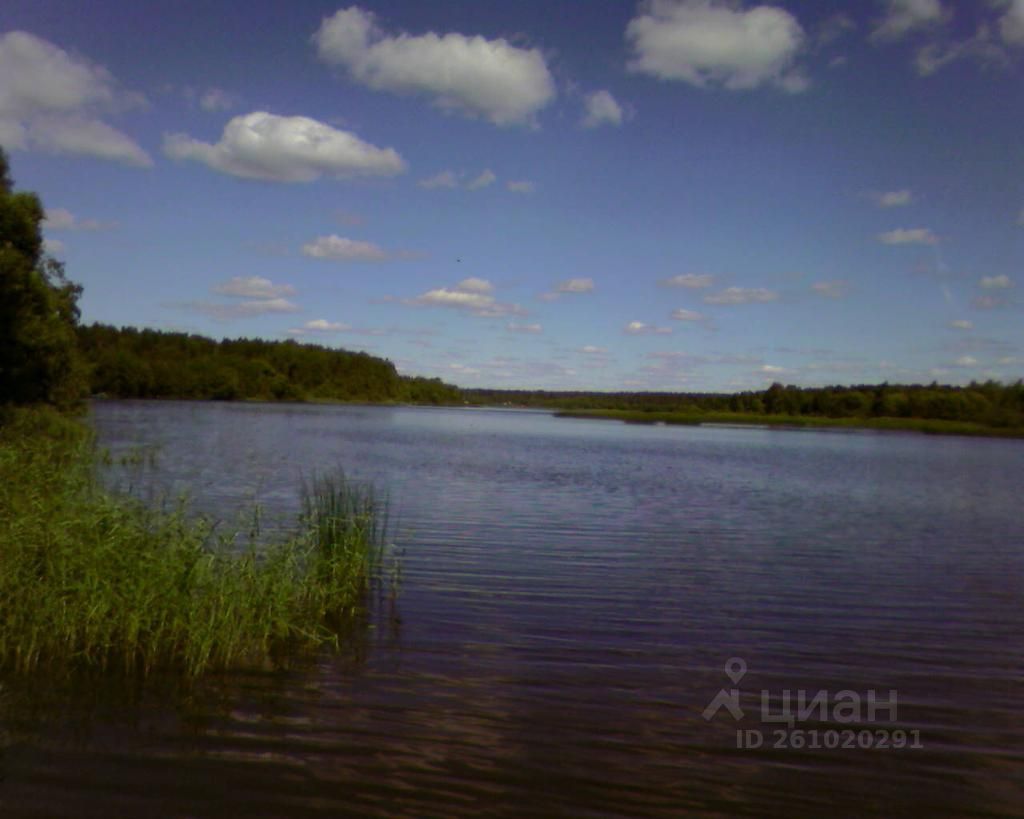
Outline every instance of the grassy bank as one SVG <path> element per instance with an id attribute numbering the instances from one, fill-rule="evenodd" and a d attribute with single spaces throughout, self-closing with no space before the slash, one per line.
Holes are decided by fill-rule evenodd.
<path id="1" fill-rule="evenodd" d="M 864 429 L 912 431 L 931 434 L 1024 438 L 1024 427 L 999 428 L 971 422 L 910 418 L 832 418 L 813 416 L 770 415 L 751 413 L 716 412 L 693 413 L 596 409 L 558 412 L 556 417 L 618 420 L 629 423 L 661 423 L 675 425 L 732 424 L 770 427 Z"/>
<path id="2" fill-rule="evenodd" d="M 184 510 L 154 511 L 130 499 L 109 494 L 96 481 L 94 451 L 85 428 L 49 412 L 21 411 L 8 415 L 0 429 L 0 667 L 20 672 L 67 666 L 145 673 L 159 669 L 195 676 L 209 670 L 285 663 L 292 657 L 332 642 L 363 610 L 382 548 L 381 506 L 368 491 L 351 486 L 340 477 L 314 480 L 305 490 L 300 526 L 295 536 L 284 542 L 238 549 L 234 533 L 221 532 Z"/>

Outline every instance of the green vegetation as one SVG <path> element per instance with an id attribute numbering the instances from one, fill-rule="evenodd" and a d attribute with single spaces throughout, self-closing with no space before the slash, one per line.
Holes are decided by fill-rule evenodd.
<path id="1" fill-rule="evenodd" d="M 208 670 L 285 663 L 291 658 L 338 640 L 341 631 L 358 620 L 365 607 L 382 550 L 382 506 L 371 494 L 336 477 L 315 480 L 306 488 L 299 533 L 281 544 L 237 546 L 236 532 L 217 533 L 208 521 L 194 518 L 183 508 L 168 512 L 153 511 L 130 499 L 110 496 L 96 482 L 92 447 L 82 426 L 49 411 L 8 409 L 0 427 L 0 668 L 20 672 L 56 668 L 91 668 L 143 674 L 166 669 L 194 677 Z"/>
<path id="2" fill-rule="evenodd" d="M 935 385 L 870 385 L 805 388 L 772 384 L 767 390 L 734 394 L 610 393 L 477 390 L 463 391 L 467 401 L 476 404 L 497 404 L 554 409 L 562 416 L 615 418 L 632 422 L 688 424 L 711 423 L 738 423 L 795 426 L 850 427 L 885 429 L 909 429 L 932 433 L 990 435 L 1024 438 L 1024 383 L 1020 380 L 1010 385 L 991 381 L 960 387 Z"/>

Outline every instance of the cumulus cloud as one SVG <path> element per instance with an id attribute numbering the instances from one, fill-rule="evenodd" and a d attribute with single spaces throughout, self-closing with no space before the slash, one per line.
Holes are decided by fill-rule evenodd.
<path id="1" fill-rule="evenodd" d="M 715 294 L 710 294 L 704 297 L 704 302 L 708 304 L 721 305 L 731 305 L 775 302 L 779 297 L 779 293 L 763 288 L 729 287 Z"/>
<path id="2" fill-rule="evenodd" d="M 1024 0 L 1012 0 L 1006 12 L 999 20 L 999 30 L 1003 41 L 1010 45 L 1017 46 L 1024 46 Z"/>
<path id="3" fill-rule="evenodd" d="M 477 176 L 468 182 L 465 186 L 467 190 L 478 190 L 490 186 L 496 181 L 497 177 L 490 169 L 486 169 Z"/>
<path id="4" fill-rule="evenodd" d="M 978 365 L 978 360 L 971 356 L 967 355 L 959 357 L 955 362 L 953 366 L 962 367 L 972 367 Z"/>
<path id="5" fill-rule="evenodd" d="M 94 219 L 80 219 L 67 209 L 63 208 L 47 208 L 43 224 L 44 230 L 57 231 L 62 230 L 95 231 L 112 229 L 117 227 L 117 222 L 106 222 Z"/>
<path id="6" fill-rule="evenodd" d="M 506 184 L 507 190 L 513 193 L 528 194 L 532 193 L 537 189 L 533 182 L 525 180 L 521 180 L 519 181 L 510 181 Z"/>
<path id="7" fill-rule="evenodd" d="M 672 333 L 672 328 L 668 327 L 659 327 L 639 321 L 631 321 L 624 326 L 623 332 L 632 335 L 664 335 Z"/>
<path id="8" fill-rule="evenodd" d="M 303 255 L 318 259 L 338 261 L 374 262 L 387 260 L 391 255 L 382 248 L 369 242 L 355 240 L 332 234 L 328 236 L 322 236 L 302 246 L 301 251 Z"/>
<path id="9" fill-rule="evenodd" d="M 770 375 L 776 375 L 784 373 L 788 370 L 780 366 L 768 364 L 760 366 L 760 372 Z"/>
<path id="10" fill-rule="evenodd" d="M 711 287 L 714 282 L 714 276 L 709 274 L 681 274 L 661 281 L 662 285 L 668 287 L 677 287 L 691 289 L 701 289 Z"/>
<path id="11" fill-rule="evenodd" d="M 481 36 L 468 37 L 458 33 L 412 35 L 404 33 L 393 35 L 383 30 L 374 14 L 357 6 L 352 6 L 324 19 L 313 38 L 320 60 L 345 68 L 353 80 L 374 90 L 426 95 L 440 108 L 486 119 L 499 126 L 533 123 L 537 113 L 556 97 L 555 84 L 540 50 L 515 47 L 503 39 L 489 40 Z"/>
<path id="12" fill-rule="evenodd" d="M 918 228 L 910 229 L 898 228 L 878 235 L 878 240 L 882 243 L 888 245 L 920 244 L 933 245 L 939 243 L 939 238 L 928 228 Z"/>
<path id="13" fill-rule="evenodd" d="M 201 95 L 199 102 L 201 108 L 206 111 L 210 112 L 225 111 L 235 107 L 238 103 L 237 98 L 224 90 L 216 87 L 211 87 Z"/>
<path id="14" fill-rule="evenodd" d="M 518 305 L 498 302 L 492 294 L 493 286 L 489 281 L 477 278 L 468 278 L 451 288 L 443 287 L 430 290 L 414 298 L 405 300 L 404 303 L 414 306 L 441 307 L 467 312 L 477 316 L 488 317 L 496 317 L 510 315 L 525 315 L 525 311 Z"/>
<path id="15" fill-rule="evenodd" d="M 847 282 L 843 280 L 833 280 L 813 283 L 811 286 L 812 291 L 817 295 L 826 298 L 838 299 L 843 297 L 847 294 L 849 286 Z"/>
<path id="16" fill-rule="evenodd" d="M 796 18 L 784 9 L 763 5 L 746 10 L 739 4 L 723 0 L 647 0 L 641 7 L 641 13 L 630 21 L 625 34 L 634 54 L 628 66 L 631 71 L 648 74 L 664 80 L 678 80 L 697 86 L 720 85 L 731 90 L 743 90 L 771 84 L 790 92 L 806 90 L 809 82 L 794 62 L 805 41 L 805 33 Z"/>
<path id="17" fill-rule="evenodd" d="M 195 311 L 221 321 L 228 321 L 270 314 L 293 313 L 297 312 L 301 309 L 289 300 L 282 298 L 256 299 L 243 301 L 233 304 L 225 304 L 205 302 L 190 302 L 179 306 L 186 309 Z"/>
<path id="18" fill-rule="evenodd" d="M 906 206 L 912 202 L 912 192 L 908 189 L 903 189 L 894 191 L 882 192 L 874 195 L 875 203 L 881 208 L 888 208 Z"/>
<path id="19" fill-rule="evenodd" d="M 557 290 L 560 293 L 571 293 L 576 294 L 593 292 L 595 285 L 593 279 L 589 278 L 573 278 L 563 282 L 558 285 Z"/>
<path id="20" fill-rule="evenodd" d="M 608 353 L 606 348 L 593 345 L 586 345 L 578 349 L 580 352 L 586 355 L 604 355 Z"/>
<path id="21" fill-rule="evenodd" d="M 543 332 L 543 328 L 541 324 L 537 323 L 521 323 L 511 322 L 506 325 L 506 329 L 510 332 L 524 334 L 539 334 Z"/>
<path id="22" fill-rule="evenodd" d="M 329 334 L 349 331 L 352 329 L 351 325 L 339 322 L 332 322 L 325 319 L 317 319 L 306 322 L 301 328 L 289 329 L 288 334 L 295 336 L 299 336 L 312 333 Z"/>
<path id="23" fill-rule="evenodd" d="M 979 282 L 980 287 L 984 289 L 1007 289 L 1013 287 L 1013 281 L 1005 274 L 1003 275 L 982 277 Z"/>
<path id="24" fill-rule="evenodd" d="M 932 27 L 942 23 L 949 17 L 940 0 L 885 0 L 886 11 L 884 15 L 870 35 L 872 40 L 879 42 L 890 42 L 899 40 L 911 32 L 919 29 Z"/>
<path id="25" fill-rule="evenodd" d="M 962 330 L 969 330 L 973 329 L 973 322 L 966 320 L 953 320 L 949 322 L 951 328 Z"/>
<path id="26" fill-rule="evenodd" d="M 289 285 L 276 285 L 269 279 L 258 276 L 252 276 L 246 277 L 236 276 L 217 286 L 213 290 L 216 294 L 252 299 L 276 299 L 286 296 L 291 296 L 295 294 L 295 288 Z"/>
<path id="27" fill-rule="evenodd" d="M 671 318 L 675 320 L 681 321 L 696 322 L 703 321 L 705 317 L 701 313 L 683 308 L 675 309 L 671 314 Z"/>
<path id="28" fill-rule="evenodd" d="M 581 124 L 587 128 L 595 128 L 604 124 L 619 126 L 623 123 L 625 116 L 625 111 L 609 91 L 602 89 L 587 95 L 584 100 L 585 114 Z"/>
<path id="29" fill-rule="evenodd" d="M 241 177 L 284 182 L 310 182 L 324 175 L 340 179 L 361 176 L 392 176 L 405 171 L 405 162 L 395 150 L 378 148 L 345 131 L 338 130 L 316 120 L 301 116 L 285 117 L 259 111 L 232 118 L 225 127 L 217 144 L 206 143 L 182 134 L 167 134 L 164 138 L 164 152 L 173 159 L 199 161 L 217 171 Z"/>
<path id="30" fill-rule="evenodd" d="M 433 176 L 423 179 L 418 182 L 419 186 L 426 189 L 435 189 L 442 188 L 453 189 L 458 187 L 458 181 L 456 176 L 451 170 L 445 170 L 438 173 Z"/>
<path id="31" fill-rule="evenodd" d="M 153 164 L 148 154 L 129 137 L 100 119 L 101 115 L 144 103 L 142 96 L 123 91 L 106 69 L 69 54 L 52 43 L 25 32 L 15 31 L 0 35 L 0 141 L 9 149 L 37 149 L 57 153 L 86 155 L 134 166 L 147 167 Z"/>

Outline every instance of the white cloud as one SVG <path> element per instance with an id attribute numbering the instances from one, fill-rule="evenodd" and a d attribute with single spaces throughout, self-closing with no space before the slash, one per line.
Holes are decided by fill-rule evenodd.
<path id="1" fill-rule="evenodd" d="M 912 202 L 912 192 L 908 189 L 903 189 L 892 191 L 879 193 L 874 196 L 877 205 L 882 208 L 888 208 L 906 206 Z"/>
<path id="2" fill-rule="evenodd" d="M 341 237 L 335 234 L 327 236 L 322 236 L 302 246 L 301 251 L 303 255 L 314 258 L 327 260 L 344 261 L 375 262 L 387 260 L 390 256 L 384 249 L 372 243 Z"/>
<path id="3" fill-rule="evenodd" d="M 65 243 L 60 240 L 55 239 L 45 238 L 43 244 L 44 251 L 48 254 L 53 255 L 62 255 L 66 248 Z"/>
<path id="4" fill-rule="evenodd" d="M 392 176 L 405 171 L 405 162 L 395 150 L 378 148 L 345 131 L 338 130 L 316 120 L 300 116 L 284 117 L 259 111 L 232 118 L 225 127 L 220 140 L 215 144 L 206 143 L 182 134 L 167 134 L 164 138 L 164 152 L 174 159 L 199 161 L 218 171 L 241 177 L 286 182 L 310 182 L 324 175 L 340 179 L 358 176 Z"/>
<path id="5" fill-rule="evenodd" d="M 523 324 L 514 322 L 511 322 L 506 325 L 506 329 L 510 332 L 525 334 L 539 334 L 543 332 L 542 324 L 536 323 Z"/>
<path id="6" fill-rule="evenodd" d="M 973 322 L 966 320 L 953 320 L 949 322 L 951 328 L 962 330 L 969 330 L 973 329 Z"/>
<path id="7" fill-rule="evenodd" d="M 879 234 L 877 238 L 882 243 L 888 245 L 919 244 L 933 245 L 939 243 L 939 238 L 930 229 L 924 228 L 905 229 L 900 228 Z"/>
<path id="8" fill-rule="evenodd" d="M 668 327 L 659 327 L 647 324 L 640 321 L 630 321 L 623 329 L 624 332 L 631 335 L 664 335 L 672 333 L 672 328 Z"/>
<path id="9" fill-rule="evenodd" d="M 772 302 L 778 300 L 779 296 L 777 292 L 762 288 L 729 287 L 715 294 L 710 294 L 704 297 L 704 302 L 708 304 L 723 305 L 729 305 Z"/>
<path id="10" fill-rule="evenodd" d="M 999 23 L 1000 33 L 1005 43 L 1016 46 L 1024 46 L 1024 0 L 1012 0 L 1004 16 L 1000 18 Z"/>
<path id="11" fill-rule="evenodd" d="M 313 38 L 320 58 L 327 63 L 343 66 L 355 81 L 375 90 L 426 95 L 440 108 L 482 117 L 497 125 L 532 124 L 537 113 L 556 97 L 555 85 L 541 50 L 519 48 L 502 39 L 488 40 L 481 36 L 468 37 L 458 33 L 413 35 L 407 34 L 390 35 L 377 25 L 375 14 L 353 5 L 325 19 Z"/>
<path id="12" fill-rule="evenodd" d="M 813 283 L 811 286 L 812 291 L 816 294 L 823 297 L 836 299 L 844 297 L 848 291 L 848 283 L 843 280 L 833 280 Z"/>
<path id="13" fill-rule="evenodd" d="M 674 287 L 678 287 L 690 289 L 701 289 L 711 287 L 714 281 L 714 276 L 709 274 L 682 274 L 661 281 L 662 286 Z"/>
<path id="14" fill-rule="evenodd" d="M 301 328 L 292 329 L 287 332 L 291 335 L 304 335 L 310 333 L 322 333 L 326 334 L 333 333 L 345 332 L 352 329 L 351 325 L 338 322 L 331 322 L 325 319 L 316 319 L 305 323 Z"/>
<path id="15" fill-rule="evenodd" d="M 745 11 L 740 4 L 726 0 L 648 0 L 640 6 L 643 12 L 630 21 L 625 34 L 635 54 L 628 67 L 631 71 L 649 74 L 661 79 L 682 81 L 701 87 L 718 83 L 730 90 L 741 90 L 771 84 L 791 92 L 800 92 L 808 86 L 808 81 L 794 65 L 795 58 L 805 41 L 804 31 L 795 17 L 784 9 L 763 5 Z"/>
<path id="16" fill-rule="evenodd" d="M 205 302 L 191 302 L 179 305 L 185 309 L 196 311 L 222 321 L 226 321 L 269 314 L 290 313 L 299 312 L 300 308 L 289 300 L 282 298 L 256 299 L 244 301 L 234 304 L 224 304 Z"/>
<path id="17" fill-rule="evenodd" d="M 624 121 L 625 113 L 621 106 L 609 91 L 603 89 L 594 92 L 586 96 L 584 102 L 586 112 L 582 122 L 583 126 L 589 128 L 595 128 L 603 124 L 618 126 Z"/>
<path id="18" fill-rule="evenodd" d="M 26 32 L 14 31 L 0 36 L 0 140 L 9 149 L 38 149 L 59 153 L 86 155 L 145 168 L 153 164 L 148 154 L 129 137 L 101 120 L 99 115 L 144 103 L 142 96 L 122 91 L 108 70 L 68 53 L 51 43 Z"/>
<path id="19" fill-rule="evenodd" d="M 520 181 L 510 181 L 506 184 L 507 190 L 514 193 L 527 194 L 533 193 L 536 189 L 535 183 L 525 180 Z"/>
<path id="20" fill-rule="evenodd" d="M 593 291 L 595 287 L 593 279 L 589 278 L 573 278 L 563 282 L 558 285 L 557 290 L 560 293 L 571 293 L 575 294 L 588 293 Z"/>
<path id="21" fill-rule="evenodd" d="M 467 190 L 478 190 L 492 185 L 497 179 L 496 175 L 489 169 L 485 169 L 476 177 L 470 181 L 465 186 Z"/>
<path id="22" fill-rule="evenodd" d="M 682 308 L 674 310 L 671 314 L 671 318 L 677 320 L 695 322 L 704 320 L 704 316 L 698 312 Z"/>
<path id="23" fill-rule="evenodd" d="M 1013 281 L 1006 275 L 999 275 L 997 276 L 988 276 L 980 279 L 979 284 L 983 289 L 1007 289 L 1013 287 Z"/>
<path id="24" fill-rule="evenodd" d="M 470 293 L 492 293 L 494 289 L 493 284 L 488 280 L 476 277 L 471 277 L 463 280 L 456 286 L 457 290 Z"/>
<path id="25" fill-rule="evenodd" d="M 237 98 L 233 95 L 220 88 L 212 87 L 203 93 L 200 99 L 200 107 L 204 110 L 210 112 L 225 111 L 235 107 L 238 102 Z"/>
<path id="26" fill-rule="evenodd" d="M 436 189 L 440 188 L 453 189 L 458 187 L 458 181 L 456 176 L 451 170 L 444 170 L 432 176 L 419 181 L 419 186 L 426 189 Z"/>
<path id="27" fill-rule="evenodd" d="M 787 372 L 787 370 L 780 366 L 766 364 L 761 366 L 760 371 L 765 374 L 775 375 Z"/>
<path id="28" fill-rule="evenodd" d="M 579 349 L 579 352 L 588 355 L 604 355 L 608 352 L 606 348 L 592 345 L 585 345 Z"/>
<path id="29" fill-rule="evenodd" d="M 276 285 L 269 279 L 257 276 L 242 277 L 236 276 L 214 288 L 213 292 L 223 295 L 252 299 L 274 299 L 295 294 L 295 288 L 289 285 Z"/>
<path id="30" fill-rule="evenodd" d="M 96 231 L 117 228 L 117 222 L 108 222 L 92 219 L 79 219 L 70 211 L 64 208 L 47 208 L 45 214 L 43 228 L 50 231 L 65 230 Z"/>
<path id="31" fill-rule="evenodd" d="M 477 278 L 468 278 L 451 288 L 440 287 L 426 292 L 412 299 L 403 300 L 405 304 L 416 306 L 444 307 L 467 312 L 477 316 L 492 317 L 511 315 L 524 315 L 525 311 L 518 305 L 498 302 L 492 294 L 493 285 L 486 280 Z"/>
<path id="32" fill-rule="evenodd" d="M 955 363 L 955 366 L 960 367 L 972 367 L 977 365 L 979 361 L 971 356 L 967 355 L 958 358 Z"/>
<path id="33" fill-rule="evenodd" d="M 886 0 L 886 13 L 871 34 L 871 39 L 880 42 L 899 40 L 912 31 L 937 25 L 945 21 L 949 16 L 939 0 Z"/>

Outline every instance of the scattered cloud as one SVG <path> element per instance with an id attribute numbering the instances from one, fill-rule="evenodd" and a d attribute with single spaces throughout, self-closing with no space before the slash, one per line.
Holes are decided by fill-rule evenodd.
<path id="1" fill-rule="evenodd" d="M 677 80 L 701 87 L 720 85 L 730 90 L 746 90 L 769 84 L 790 92 L 804 91 L 810 83 L 794 62 L 805 41 L 805 34 L 797 19 L 784 9 L 762 5 L 749 10 L 729 0 L 645 0 L 639 14 L 630 21 L 625 34 L 634 55 L 628 65 L 630 71 L 648 74 L 663 80 Z"/>
<path id="2" fill-rule="evenodd" d="M 55 256 L 64 254 L 66 247 L 65 243 L 60 240 L 48 238 L 45 238 L 43 242 L 43 249 L 47 254 Z"/>
<path id="3" fill-rule="evenodd" d="M 670 317 L 674 320 L 692 322 L 699 322 L 704 320 L 705 318 L 701 313 L 687 309 L 681 308 L 673 310 Z"/>
<path id="4" fill-rule="evenodd" d="M 949 326 L 955 329 L 962 330 L 969 330 L 973 329 L 973 322 L 966 320 L 954 320 L 950 321 Z"/>
<path id="5" fill-rule="evenodd" d="M 337 261 L 360 262 L 376 262 L 388 260 L 392 256 L 381 247 L 369 242 L 354 240 L 333 234 L 327 236 L 322 236 L 302 246 L 301 251 L 303 255 L 313 258 Z"/>
<path id="6" fill-rule="evenodd" d="M 133 139 L 100 119 L 103 115 L 146 104 L 144 97 L 123 90 L 106 69 L 66 52 L 48 41 L 23 31 L 13 31 L 0 36 L 0 140 L 9 149 L 35 149 L 54 153 L 84 155 L 138 167 L 152 167 L 152 159 Z"/>
<path id="7" fill-rule="evenodd" d="M 603 347 L 592 345 L 586 345 L 578 349 L 578 351 L 586 355 L 602 356 L 607 354 L 608 350 Z"/>
<path id="8" fill-rule="evenodd" d="M 872 195 L 878 207 L 883 208 L 890 208 L 910 205 L 913 199 L 912 192 L 908 189 L 901 189 L 892 191 L 877 193 Z"/>
<path id="9" fill-rule="evenodd" d="M 946 21 L 950 15 L 939 0 L 885 0 L 885 13 L 869 37 L 876 42 L 893 42 L 901 39 L 913 31 L 936 26 Z"/>
<path id="10" fill-rule="evenodd" d="M 1010 61 L 1005 49 L 995 41 L 989 26 L 982 24 L 974 35 L 966 39 L 950 43 L 931 42 L 924 45 L 916 53 L 914 63 L 917 73 L 923 77 L 930 76 L 959 58 L 973 58 L 986 66 L 1007 67 Z"/>
<path id="11" fill-rule="evenodd" d="M 787 372 L 786 368 L 780 366 L 768 364 L 765 364 L 760 367 L 760 372 L 769 375 L 779 375 Z"/>
<path id="12" fill-rule="evenodd" d="M 921 244 L 932 245 L 939 243 L 939 238 L 928 228 L 917 228 L 909 229 L 899 228 L 878 234 L 878 241 L 887 245 Z"/>
<path id="13" fill-rule="evenodd" d="M 468 182 L 465 186 L 467 190 L 478 190 L 492 185 L 497 179 L 496 175 L 489 169 L 486 169 L 477 176 Z"/>
<path id="14" fill-rule="evenodd" d="M 211 87 L 201 95 L 199 102 L 200 107 L 205 111 L 212 112 L 226 111 L 236 107 L 239 101 L 237 97 L 217 87 Z"/>
<path id="15" fill-rule="evenodd" d="M 978 360 L 971 356 L 967 355 L 959 357 L 955 362 L 953 366 L 960 367 L 973 367 L 978 364 Z"/>
<path id="16" fill-rule="evenodd" d="M 999 275 L 997 276 L 987 276 L 980 279 L 979 286 L 984 289 L 1007 289 L 1013 287 L 1013 281 L 1006 275 Z"/>
<path id="17" fill-rule="evenodd" d="M 486 280 L 471 277 L 450 288 L 440 287 L 426 292 L 414 298 L 405 300 L 403 303 L 414 306 L 441 307 L 467 312 L 477 316 L 488 317 L 495 317 L 511 315 L 525 315 L 525 311 L 518 305 L 498 302 L 492 294 L 493 285 Z"/>
<path id="18" fill-rule="evenodd" d="M 392 176 L 405 171 L 405 162 L 395 150 L 378 148 L 345 131 L 338 130 L 314 119 L 300 116 L 284 117 L 259 111 L 232 118 L 225 127 L 217 144 L 206 143 L 182 134 L 165 134 L 164 153 L 173 159 L 199 161 L 215 170 L 240 177 L 282 182 L 309 182 L 325 176 L 341 179 L 359 176 Z"/>
<path id="19" fill-rule="evenodd" d="M 519 181 L 510 181 L 506 183 L 507 190 L 513 193 L 528 194 L 535 192 L 536 188 L 535 184 L 533 182 L 525 180 Z"/>
<path id="20" fill-rule="evenodd" d="M 270 314 L 292 313 L 299 312 L 300 308 L 289 300 L 282 298 L 248 300 L 232 304 L 204 302 L 190 302 L 177 306 L 203 314 L 220 321 L 228 321 Z"/>
<path id="21" fill-rule="evenodd" d="M 999 293 L 997 294 L 990 294 L 980 295 L 974 298 L 971 303 L 974 308 L 982 310 L 998 309 L 1009 305 L 1010 301 L 1005 293 Z"/>
<path id="22" fill-rule="evenodd" d="M 506 325 L 506 329 L 510 332 L 524 334 L 539 334 L 543 332 L 543 328 L 541 324 L 537 323 L 529 323 L 527 324 L 511 322 Z"/>
<path id="23" fill-rule="evenodd" d="M 760 288 L 729 287 L 715 294 L 710 294 L 704 297 L 704 302 L 708 304 L 721 305 L 731 305 L 775 302 L 779 297 L 779 293 L 768 289 Z"/>
<path id="24" fill-rule="evenodd" d="M 276 285 L 269 279 L 257 276 L 242 277 L 236 276 L 213 288 L 213 292 L 222 295 L 252 299 L 275 299 L 295 295 L 295 289 L 290 285 Z"/>
<path id="25" fill-rule="evenodd" d="M 338 322 L 332 322 L 325 319 L 317 319 L 306 322 L 302 327 L 288 330 L 288 334 L 294 336 L 298 336 L 310 334 L 330 334 L 350 331 L 352 329 L 351 325 Z"/>
<path id="26" fill-rule="evenodd" d="M 602 89 L 586 95 L 584 100 L 585 114 L 580 124 L 587 128 L 596 128 L 602 125 L 620 126 L 623 122 L 625 117 L 625 111 L 609 91 Z"/>
<path id="27" fill-rule="evenodd" d="M 353 5 L 324 19 L 313 38 L 320 60 L 345 68 L 353 80 L 374 90 L 425 95 L 439 108 L 485 119 L 499 126 L 532 124 L 538 112 L 556 97 L 555 83 L 540 50 L 515 47 L 504 39 L 489 40 L 481 36 L 468 37 L 459 33 L 389 34 L 379 25 L 374 13 Z"/>
<path id="28" fill-rule="evenodd" d="M 1009 45 L 1018 46 L 1024 46 L 1024 0 L 1011 0 L 1005 14 L 999 19 L 999 29 L 1003 41 Z"/>
<path id="29" fill-rule="evenodd" d="M 671 327 L 659 327 L 639 321 L 631 321 L 624 326 L 623 332 L 632 335 L 667 335 L 673 332 Z"/>
<path id="30" fill-rule="evenodd" d="M 701 289 L 711 287 L 714 282 L 714 276 L 710 274 L 681 274 L 661 281 L 660 284 L 667 287 L 677 287 L 691 289 Z"/>
<path id="31" fill-rule="evenodd" d="M 43 229 L 53 231 L 67 230 L 78 231 L 97 231 L 113 229 L 117 227 L 119 223 L 111 221 L 107 222 L 93 219 L 80 219 L 67 209 L 63 208 L 47 208 L 45 214 Z"/>
<path id="32" fill-rule="evenodd" d="M 559 283 L 553 291 L 543 293 L 539 298 L 544 301 L 554 301 L 559 299 L 564 295 L 583 294 L 592 292 L 595 288 L 595 284 L 592 278 L 586 277 L 569 279 Z"/>
<path id="33" fill-rule="evenodd" d="M 833 280 L 831 281 L 824 281 L 811 284 L 811 289 L 815 294 L 825 298 L 837 299 L 842 298 L 849 292 L 849 283 L 843 280 Z"/>
<path id="34" fill-rule="evenodd" d="M 420 180 L 418 184 L 421 187 L 427 189 L 456 189 L 459 185 L 458 180 L 455 174 L 451 170 L 446 170 L 438 173 L 433 176 Z"/>

